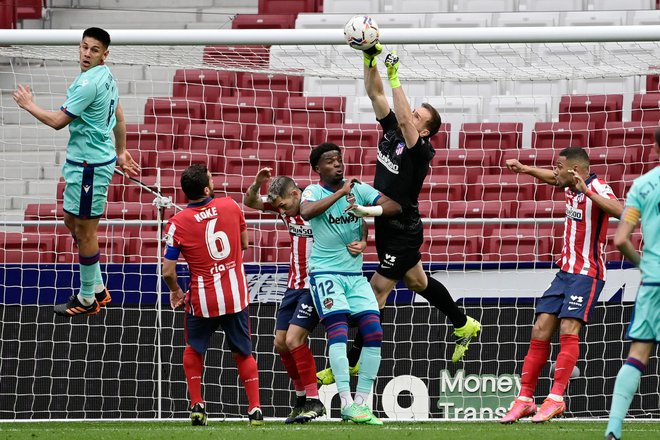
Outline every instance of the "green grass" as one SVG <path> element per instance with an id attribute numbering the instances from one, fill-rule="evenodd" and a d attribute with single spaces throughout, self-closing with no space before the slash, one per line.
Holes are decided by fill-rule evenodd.
<path id="1" fill-rule="evenodd" d="M 381 439 L 432 440 L 444 438 L 455 440 L 491 440 L 496 439 L 565 440 L 602 439 L 606 423 L 602 421 L 591 422 L 555 421 L 537 426 L 527 422 L 510 425 L 501 425 L 496 422 L 386 422 L 383 427 L 365 426 L 339 422 L 312 422 L 306 425 L 285 425 L 280 421 L 267 421 L 264 427 L 249 427 L 246 422 L 224 422 L 210 420 L 208 427 L 193 427 L 187 422 L 134 422 L 130 421 L 116 422 L 42 422 L 0 423 L 0 439 L 36 439 L 93 440 L 118 439 L 124 440 L 143 439 L 166 439 L 187 440 L 191 439 L 234 440 L 268 439 L 297 440 L 375 440 L 377 435 Z M 660 422 L 631 422 L 624 426 L 624 440 L 660 438 Z"/>

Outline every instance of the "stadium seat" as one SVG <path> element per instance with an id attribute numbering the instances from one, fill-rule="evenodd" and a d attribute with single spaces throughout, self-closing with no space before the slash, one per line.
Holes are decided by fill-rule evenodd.
<path id="1" fill-rule="evenodd" d="M 562 20 L 560 21 L 560 25 L 567 26 L 620 26 L 626 24 L 627 17 L 625 11 L 621 11 L 622 8 L 617 8 L 617 11 L 569 11 L 562 15 Z"/>
<path id="2" fill-rule="evenodd" d="M 40 232 L 34 233 L 4 232 L 0 230 L 0 260 L 4 263 L 53 263 L 55 260 L 53 235 Z"/>
<path id="3" fill-rule="evenodd" d="M 446 149 L 450 147 L 450 143 L 451 123 L 442 123 L 437 133 L 430 139 L 432 146 L 436 149 Z"/>
<path id="4" fill-rule="evenodd" d="M 455 225 L 432 225 L 420 249 L 423 261 L 431 263 L 444 261 L 453 262 L 473 262 L 482 261 L 482 242 L 483 233 L 481 227 L 463 224 Z"/>
<path id="5" fill-rule="evenodd" d="M 599 147 L 589 149 L 588 151 L 590 162 L 590 170 L 602 178 L 604 177 L 606 181 L 619 179 L 625 173 L 632 173 L 639 168 L 634 165 L 634 151 L 620 148 Z"/>
<path id="6" fill-rule="evenodd" d="M 559 12 L 546 11 L 544 12 L 505 12 L 494 14 L 494 25 L 504 27 L 520 27 L 559 26 Z"/>
<path id="7" fill-rule="evenodd" d="M 624 174 L 615 178 L 614 180 L 608 180 L 607 182 L 610 186 L 614 192 L 617 197 L 621 200 L 625 199 L 627 194 L 635 179 L 641 175 L 639 174 Z"/>
<path id="8" fill-rule="evenodd" d="M 646 94 L 656 93 L 660 93 L 660 75 L 656 74 L 652 75 L 646 75 Z M 659 18 L 658 24 L 660 24 L 660 11 L 657 11 Z"/>
<path id="9" fill-rule="evenodd" d="M 464 177 L 460 175 L 437 175 L 423 183 L 419 196 L 419 200 L 444 201 L 460 201 L 465 200 L 466 188 Z"/>
<path id="10" fill-rule="evenodd" d="M 181 172 L 193 163 L 203 163 L 212 171 L 222 171 L 224 168 L 224 156 L 220 153 L 224 151 L 224 148 L 216 148 L 204 151 L 198 151 L 182 150 L 155 152 L 147 152 L 141 156 L 143 160 L 141 165 L 142 175 L 156 175 L 157 168 L 161 170 L 161 174 L 174 171 Z"/>
<path id="11" fill-rule="evenodd" d="M 103 217 L 110 220 L 122 219 L 120 220 L 155 220 L 157 217 L 156 206 L 149 204 L 145 204 L 137 202 L 108 202 Z"/>
<path id="12" fill-rule="evenodd" d="M 289 29 L 294 28 L 296 15 L 294 14 L 237 14 L 232 20 L 232 29 Z"/>
<path id="13" fill-rule="evenodd" d="M 344 122 L 344 114 L 346 106 L 346 97 L 302 97 L 290 96 L 287 104 L 285 108 L 279 109 L 276 113 L 276 123 L 282 123 L 286 125 L 321 128 L 329 124 Z"/>
<path id="14" fill-rule="evenodd" d="M 462 126 L 459 136 L 459 144 L 460 148 L 498 151 L 521 148 L 522 144 L 522 123 L 465 123 Z M 499 163 L 499 155 L 496 159 L 496 163 Z"/>
<path id="15" fill-rule="evenodd" d="M 559 122 L 583 122 L 592 123 L 596 129 L 602 129 L 607 122 L 622 121 L 623 95 L 615 95 L 572 95 L 562 96 L 560 101 L 559 116 Z"/>
<path id="16" fill-rule="evenodd" d="M 532 262 L 537 261 L 538 250 L 537 245 L 537 233 L 536 226 L 532 224 L 515 224 L 513 225 L 503 225 L 492 230 L 492 234 L 484 237 L 483 254 L 484 261 L 495 261 L 504 263 L 509 262 Z"/>
<path id="17" fill-rule="evenodd" d="M 255 127 L 255 139 L 257 143 L 253 144 L 261 149 L 270 149 L 275 150 L 284 149 L 289 153 L 288 157 L 290 160 L 290 154 L 293 148 L 306 146 L 310 148 L 318 143 L 318 137 L 317 130 L 304 127 L 296 127 L 281 125 L 276 125 L 260 124 Z"/>
<path id="18" fill-rule="evenodd" d="M 614 237 L 611 231 L 608 235 L 606 244 L 605 249 L 606 257 L 606 261 L 610 262 L 627 260 L 614 244 Z M 637 251 L 641 252 L 643 247 L 643 238 L 641 230 L 637 229 L 632 234 L 630 238 L 633 244 L 633 246 Z"/>
<path id="19" fill-rule="evenodd" d="M 318 3 L 314 0 L 258 0 L 258 14 L 297 14 L 301 12 L 318 12 Z"/>
<path id="20" fill-rule="evenodd" d="M 26 206 L 24 216 L 24 220 L 28 221 L 49 220 L 57 220 L 63 218 L 62 206 L 54 203 L 31 203 Z"/>
<path id="21" fill-rule="evenodd" d="M 126 124 L 126 138 L 127 148 L 131 151 L 166 151 L 172 149 L 175 132 L 172 124 Z"/>
<path id="22" fill-rule="evenodd" d="M 562 149 L 570 146 L 586 148 L 594 145 L 595 131 L 594 124 L 583 122 L 540 122 L 535 124 L 532 134 L 532 148 L 536 149 L 541 148 L 547 148 Z"/>
<path id="23" fill-rule="evenodd" d="M 260 98 L 268 98 L 270 101 L 269 106 L 273 112 L 279 109 L 285 109 L 287 101 L 290 96 L 302 96 L 304 81 L 304 76 L 261 74 L 255 73 L 244 72 L 237 74 L 237 95 L 241 97 L 249 97 L 254 96 Z"/>
<path id="24" fill-rule="evenodd" d="M 326 142 L 334 143 L 342 147 L 361 147 L 374 152 L 382 135 L 382 131 L 379 124 L 327 124 L 324 128 L 319 131 L 317 139 L 315 143 Z"/>
<path id="25" fill-rule="evenodd" d="M 246 173 L 245 175 L 235 174 L 214 174 L 215 195 L 230 197 L 240 203 L 242 202 L 243 196 L 248 187 L 254 182 L 254 177 L 256 173 L 250 174 Z M 264 186 L 261 193 L 265 194 L 266 189 Z"/>
<path id="26" fill-rule="evenodd" d="M 211 154 L 222 151 L 226 148 L 239 149 L 243 140 L 250 140 L 254 139 L 254 131 L 257 127 L 253 124 L 229 123 L 215 122 L 198 124 L 192 124 L 185 128 L 181 135 L 177 136 L 175 148 L 182 151 L 194 151 L 205 152 Z"/>
<path id="27" fill-rule="evenodd" d="M 425 27 L 433 28 L 437 27 L 442 28 L 485 27 L 491 26 L 493 13 L 478 12 L 468 13 L 463 13 L 457 14 L 440 12 L 438 13 L 428 13 L 425 22 Z"/>
<path id="28" fill-rule="evenodd" d="M 146 231 L 138 229 L 132 229 L 126 234 L 125 253 L 124 263 L 159 263 L 159 256 L 163 254 L 164 250 L 164 241 L 162 241 L 155 231 Z"/>
<path id="29" fill-rule="evenodd" d="M 469 186 L 468 191 L 468 200 L 476 200 L 511 201 L 530 200 L 535 198 L 535 187 L 533 184 L 534 179 L 529 176 L 516 174 L 510 172 L 499 175 L 486 175 L 478 176 L 475 184 Z"/>
<path id="30" fill-rule="evenodd" d="M 269 46 L 255 45 L 251 46 L 243 45 L 235 45 L 233 46 L 205 46 L 203 53 L 203 62 L 211 66 L 215 65 L 227 69 L 253 69 L 268 68 L 269 64 L 270 54 Z M 271 3 L 278 3 L 274 1 Z"/>
<path id="31" fill-rule="evenodd" d="M 109 227 L 104 231 L 102 227 L 97 235 L 100 253 L 100 264 L 111 263 L 125 263 L 126 239 L 122 226 L 113 231 Z M 77 246 L 74 242 L 72 237 L 69 233 L 68 235 L 58 235 L 55 240 L 55 250 L 56 258 L 55 262 L 60 263 L 74 263 L 78 262 L 78 250 Z"/>
<path id="32" fill-rule="evenodd" d="M 653 124 L 657 124 L 660 119 L 660 95 L 653 93 L 649 94 L 634 95 L 632 106 L 632 115 L 631 117 L 632 121 L 641 121 L 642 123 Z"/>
<path id="33" fill-rule="evenodd" d="M 431 176 L 448 174 L 464 176 L 464 183 L 474 182 L 477 176 L 483 174 L 488 174 L 494 171 L 493 167 L 499 167 L 499 164 L 495 162 L 499 152 L 492 150 L 448 149 L 436 149 L 436 153 L 432 161 L 432 166 L 430 172 Z"/>
<path id="34" fill-rule="evenodd" d="M 228 148 L 224 150 L 225 160 L 225 173 L 232 175 L 241 175 L 253 178 L 262 167 L 269 167 L 273 168 L 274 175 L 286 175 L 291 174 L 293 166 L 292 155 L 292 147 L 289 145 L 280 145 L 276 148 L 263 147 L 257 142 L 244 142 L 240 149 L 230 149 Z"/>
<path id="35" fill-rule="evenodd" d="M 177 132 L 188 125 L 195 123 L 203 122 L 205 115 L 204 103 L 200 101 L 193 101 L 181 98 L 175 98 L 167 97 L 165 98 L 148 98 L 145 107 L 145 116 L 144 118 L 145 124 L 154 124 L 156 123 L 176 126 Z"/>
<path id="36" fill-rule="evenodd" d="M 510 159 L 516 159 L 524 165 L 550 169 L 554 168 L 558 155 L 561 150 L 557 149 L 544 148 L 540 149 L 524 149 L 503 151 L 502 158 L 501 167 L 503 174 L 506 167 L 506 161 Z"/>
<path id="37" fill-rule="evenodd" d="M 19 2 L 15 2 L 16 14 L 16 19 L 20 21 L 21 20 L 37 20 L 42 18 L 42 11 L 44 10 L 45 4 L 42 0 L 22 0 Z"/>
<path id="38" fill-rule="evenodd" d="M 233 72 L 222 71 L 209 69 L 180 69 L 175 72 L 173 83 L 173 96 L 176 98 L 183 98 L 195 101 L 211 102 L 215 102 L 222 96 L 231 96 L 235 90 L 236 82 L 236 74 Z"/>
<path id="39" fill-rule="evenodd" d="M 488 200 L 473 200 L 469 201 L 458 201 L 449 203 L 449 208 L 446 214 L 446 218 L 508 218 L 512 217 L 513 210 L 515 203 L 510 201 Z"/>
<path id="40" fill-rule="evenodd" d="M 239 96 L 220 97 L 217 101 L 206 104 L 207 119 L 225 122 L 236 122 L 246 124 L 269 124 L 273 123 L 273 109 L 270 97 L 248 96 L 239 95 Z"/>
<path id="41" fill-rule="evenodd" d="M 561 201 L 551 200 L 523 200 L 518 203 L 517 217 L 524 218 L 536 218 L 540 217 L 563 218 L 566 214 L 566 203 Z"/>

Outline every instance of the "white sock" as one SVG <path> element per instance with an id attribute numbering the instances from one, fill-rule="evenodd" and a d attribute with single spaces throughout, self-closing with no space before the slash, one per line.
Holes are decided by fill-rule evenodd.
<path id="1" fill-rule="evenodd" d="M 563 401 L 563 397 L 559 395 L 553 394 L 549 394 L 548 397 L 549 398 L 558 402 L 562 402 Z"/>
<path id="2" fill-rule="evenodd" d="M 531 398 L 523 396 L 519 396 L 518 399 L 519 400 L 526 402 L 533 402 L 533 398 Z"/>
<path id="3" fill-rule="evenodd" d="M 95 293 L 100 293 L 104 291 L 105 289 L 105 288 L 104 284 L 96 284 L 94 289 Z"/>
<path id="4" fill-rule="evenodd" d="M 339 393 L 341 401 L 341 408 L 344 408 L 352 405 L 354 402 L 352 397 L 350 391 L 344 391 Z"/>
<path id="5" fill-rule="evenodd" d="M 358 405 L 365 405 L 368 399 L 370 393 L 356 392 L 355 397 L 355 403 Z"/>
<path id="6" fill-rule="evenodd" d="M 302 397 L 306 396 L 306 391 L 295 391 L 297 397 Z"/>

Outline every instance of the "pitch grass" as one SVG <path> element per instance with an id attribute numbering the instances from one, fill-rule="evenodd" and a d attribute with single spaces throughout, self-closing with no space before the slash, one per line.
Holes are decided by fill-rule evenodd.
<path id="1" fill-rule="evenodd" d="M 602 439 L 606 425 L 605 421 L 584 422 L 558 421 L 537 425 L 527 422 L 505 425 L 494 422 L 386 422 L 383 427 L 357 425 L 339 422 L 314 422 L 304 425 L 284 425 L 281 421 L 269 420 L 261 427 L 250 427 L 246 422 L 224 422 L 210 420 L 208 427 L 192 427 L 189 422 L 172 422 L 168 421 L 154 422 L 42 422 L 0 423 L 0 439 L 28 439 L 99 440 L 112 439 L 131 440 L 136 439 L 145 440 L 170 439 L 181 440 L 198 439 L 221 440 L 225 439 L 236 440 L 271 439 L 288 440 L 374 440 L 378 437 L 382 439 L 431 440 L 446 438 L 453 440 L 506 440 L 510 439 L 563 440 Z M 660 422 L 629 422 L 624 427 L 624 440 L 647 440 L 660 438 Z"/>

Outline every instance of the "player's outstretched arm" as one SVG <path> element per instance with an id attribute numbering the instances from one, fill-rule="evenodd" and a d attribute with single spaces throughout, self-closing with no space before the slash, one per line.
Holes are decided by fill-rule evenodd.
<path id="1" fill-rule="evenodd" d="M 520 173 L 527 174 L 538 179 L 543 182 L 557 187 L 557 181 L 553 171 L 540 168 L 532 167 L 521 164 L 517 159 L 509 159 L 505 162 L 508 169 L 516 173 Z"/>
<path id="2" fill-rule="evenodd" d="M 343 186 L 338 190 L 332 194 L 319 200 L 313 201 L 303 201 L 300 206 L 300 215 L 306 220 L 308 220 L 322 214 L 324 212 L 329 208 L 337 201 L 341 198 L 349 194 L 353 185 L 356 181 L 355 179 L 346 179 Z"/>
<path id="3" fill-rule="evenodd" d="M 377 56 L 384 50 L 379 42 L 375 46 L 364 51 L 364 82 L 366 91 L 371 101 L 377 119 L 383 119 L 390 111 L 390 107 L 385 94 L 382 80 L 377 67 Z"/>
<path id="4" fill-rule="evenodd" d="M 630 238 L 638 223 L 640 218 L 640 212 L 635 208 L 627 206 L 623 214 L 622 219 L 619 223 L 614 238 L 614 243 L 624 256 L 636 266 L 639 266 L 641 259 L 640 255 L 635 248 Z"/>
<path id="5" fill-rule="evenodd" d="M 419 133 L 413 123 L 413 115 L 410 106 L 400 83 L 398 76 L 398 69 L 400 66 L 400 59 L 393 53 L 389 53 L 384 61 L 387 68 L 388 78 L 392 88 L 394 109 L 399 127 L 406 142 L 407 147 L 411 148 L 416 145 L 419 139 Z"/>
<path id="6" fill-rule="evenodd" d="M 49 111 L 42 108 L 34 102 L 32 92 L 29 86 L 19 85 L 17 89 L 13 94 L 13 98 L 19 107 L 27 111 L 41 122 L 57 130 L 59 130 L 65 127 L 74 119 L 61 110 L 53 111 Z"/>
<path id="7" fill-rule="evenodd" d="M 263 211 L 265 209 L 264 204 L 259 193 L 261 187 L 271 176 L 272 168 L 268 167 L 264 167 L 259 171 L 255 177 L 254 183 L 250 186 L 244 195 L 243 204 L 251 208 Z"/>

